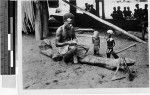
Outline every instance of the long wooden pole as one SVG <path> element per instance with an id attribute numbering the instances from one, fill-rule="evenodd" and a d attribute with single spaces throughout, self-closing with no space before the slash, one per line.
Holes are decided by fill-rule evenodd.
<path id="1" fill-rule="evenodd" d="M 86 14 L 100 22 L 102 22 L 102 23 L 107 25 L 115 29 L 128 36 L 132 38 L 133 39 L 134 39 L 139 42 L 147 44 L 146 43 L 146 42 L 131 34 L 126 32 L 126 31 L 122 29 L 117 26 L 110 23 L 98 17 L 87 11 L 86 11 L 83 9 L 77 6 L 71 4 L 67 1 L 65 0 L 61 0 L 68 4 L 76 8 Z"/>
<path id="2" fill-rule="evenodd" d="M 126 50 L 136 45 L 136 43 L 133 44 L 123 49 L 116 52 L 117 54 Z"/>

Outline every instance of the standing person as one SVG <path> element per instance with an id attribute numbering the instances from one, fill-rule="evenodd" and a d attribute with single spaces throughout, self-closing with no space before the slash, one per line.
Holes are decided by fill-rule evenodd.
<path id="1" fill-rule="evenodd" d="M 145 4 L 145 6 L 143 10 L 143 21 L 148 21 L 148 4 Z"/>
<path id="2" fill-rule="evenodd" d="M 96 15 L 96 11 L 91 3 L 90 8 L 90 12 L 95 15 Z"/>
<path id="3" fill-rule="evenodd" d="M 139 4 L 137 4 L 135 5 L 136 9 L 134 9 L 134 18 L 136 18 L 136 20 L 140 20 L 140 13 L 141 15 L 140 11 L 141 13 L 139 6 Z"/>
<path id="4" fill-rule="evenodd" d="M 98 31 L 94 31 L 94 35 L 92 37 L 92 42 L 94 46 L 94 55 L 99 55 L 100 44 L 100 40 L 99 33 Z"/>
<path id="5" fill-rule="evenodd" d="M 64 62 L 69 63 L 67 62 L 71 62 L 73 61 L 74 63 L 78 63 L 78 60 L 76 55 L 77 47 L 76 49 L 77 41 L 75 34 L 75 31 L 73 25 L 74 19 L 74 15 L 70 13 L 67 13 L 63 16 L 64 24 L 57 29 L 56 34 L 56 39 L 55 41 L 56 47 L 58 50 L 59 55 L 63 57 Z M 54 56 L 53 59 L 57 59 L 57 56 Z"/>
<path id="6" fill-rule="evenodd" d="M 125 20 L 127 17 L 127 11 L 125 6 L 124 8 L 123 13 Z"/>
<path id="7" fill-rule="evenodd" d="M 143 14 L 142 21 L 141 26 L 142 24 L 142 39 L 145 40 L 145 35 L 148 31 L 148 4 L 145 4 L 145 8 L 143 10 Z"/>
<path id="8" fill-rule="evenodd" d="M 85 3 L 85 10 L 88 11 L 90 10 L 90 5 L 87 3 Z"/>
<path id="9" fill-rule="evenodd" d="M 107 53 L 107 58 L 110 58 L 111 54 L 112 54 L 115 59 L 119 58 L 117 54 L 113 51 L 113 47 L 115 46 L 115 42 L 113 38 L 112 37 L 113 31 L 112 30 L 108 30 L 107 32 L 109 35 L 110 36 L 106 39 L 107 41 L 107 50 L 106 55 Z"/>
<path id="10" fill-rule="evenodd" d="M 132 12 L 130 11 L 130 7 L 127 7 L 127 17 L 130 18 L 131 18 Z"/>
<path id="11" fill-rule="evenodd" d="M 123 12 L 121 10 L 119 5 L 117 8 L 117 20 L 122 20 L 123 18 Z"/>
<path id="12" fill-rule="evenodd" d="M 117 18 L 117 14 L 116 7 L 113 7 L 113 13 L 111 15 L 114 20 L 118 19 Z"/>

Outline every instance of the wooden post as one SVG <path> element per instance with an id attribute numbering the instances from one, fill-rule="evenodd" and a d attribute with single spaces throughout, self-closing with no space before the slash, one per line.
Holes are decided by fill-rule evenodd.
<path id="1" fill-rule="evenodd" d="M 47 37 L 49 32 L 48 27 L 48 16 L 49 16 L 48 12 L 48 8 L 47 1 L 43 1 L 41 2 L 42 8 L 41 17 L 42 15 L 41 19 L 42 17 L 41 23 L 42 21 L 42 28 L 43 38 L 46 38 Z"/>
<path id="2" fill-rule="evenodd" d="M 41 14 L 40 6 L 39 2 L 36 2 L 36 8 L 35 21 L 35 39 L 37 40 L 41 40 L 43 38 L 42 36 L 42 32 L 41 29 L 42 31 L 41 26 L 41 16 L 40 12 Z"/>
<path id="3" fill-rule="evenodd" d="M 76 8 L 75 8 L 72 6 L 70 6 L 70 13 L 74 14 L 75 16 L 76 12 Z M 69 0 L 70 3 L 74 5 L 76 5 L 76 0 Z"/>
<path id="4" fill-rule="evenodd" d="M 105 19 L 104 6 L 104 0 L 95 0 L 96 4 L 96 12 L 98 13 L 96 13 L 99 18 L 99 2 L 103 3 L 102 4 L 102 18 Z"/>
<path id="5" fill-rule="evenodd" d="M 102 0 L 102 18 L 105 19 L 105 15 L 104 8 L 104 0 Z"/>
<path id="6" fill-rule="evenodd" d="M 96 13 L 99 18 L 99 0 L 95 0 L 96 4 Z"/>

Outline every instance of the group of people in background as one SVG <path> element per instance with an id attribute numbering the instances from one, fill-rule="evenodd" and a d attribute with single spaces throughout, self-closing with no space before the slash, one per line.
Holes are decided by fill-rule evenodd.
<path id="1" fill-rule="evenodd" d="M 113 7 L 113 13 L 111 15 L 114 20 L 120 20 L 128 18 L 131 18 L 132 14 L 131 10 L 130 12 L 130 7 L 126 7 L 128 8 L 124 7 L 124 10 L 122 12 L 120 6 L 118 6 L 116 10 L 116 7 Z M 126 11 L 126 9 L 127 9 L 127 10 Z"/>
<path id="2" fill-rule="evenodd" d="M 132 13 L 132 10 L 131 12 L 130 7 L 124 7 L 124 9 L 122 12 L 120 7 L 119 5 L 116 10 L 116 7 L 113 7 L 113 13 L 111 15 L 113 19 L 117 20 L 121 20 L 126 19 L 124 20 L 128 19 L 143 20 L 148 20 L 148 4 L 145 4 L 145 5 L 144 9 L 140 8 L 139 5 L 140 4 L 137 4 L 135 5 L 136 9 L 134 9 L 134 13 Z"/>

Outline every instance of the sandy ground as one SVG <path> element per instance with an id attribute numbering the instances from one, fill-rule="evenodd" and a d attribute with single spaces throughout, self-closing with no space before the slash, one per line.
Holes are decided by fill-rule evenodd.
<path id="1" fill-rule="evenodd" d="M 134 66 L 130 67 L 130 69 L 134 70 L 136 74 L 136 76 L 134 80 L 129 82 L 128 78 L 126 78 L 119 80 L 113 81 L 109 80 L 113 77 L 114 71 L 106 69 L 101 67 L 88 65 L 87 64 L 83 64 L 77 63 L 79 64 L 73 64 L 71 63 L 67 64 L 61 61 L 62 62 L 55 62 L 50 58 L 46 56 L 39 53 L 39 49 L 38 47 L 40 43 L 40 41 L 35 41 L 35 39 L 33 35 L 23 35 L 23 85 L 24 89 L 55 89 L 86 88 L 124 88 L 129 87 L 133 88 L 144 87 L 149 87 L 149 73 L 148 52 L 148 45 L 144 44 L 138 44 L 138 45 L 118 54 L 121 57 L 126 57 L 131 58 L 136 60 L 136 62 Z M 136 42 L 123 36 L 115 35 L 114 38 L 116 42 L 116 45 L 114 49 L 116 51 L 124 48 Z M 106 36 L 105 32 L 100 34 L 101 38 L 101 47 L 100 52 L 103 57 L 106 57 Z M 91 46 L 91 38 L 78 36 L 79 42 L 89 46 Z M 127 76 L 121 72 L 120 72 L 116 75 L 119 76 Z M 54 37 L 51 37 L 52 41 L 54 40 Z M 135 33 L 136 36 L 139 33 Z M 90 49 L 91 53 L 92 55 L 92 49 L 91 51 Z M 86 35 L 90 35 L 90 32 L 89 34 Z"/>

